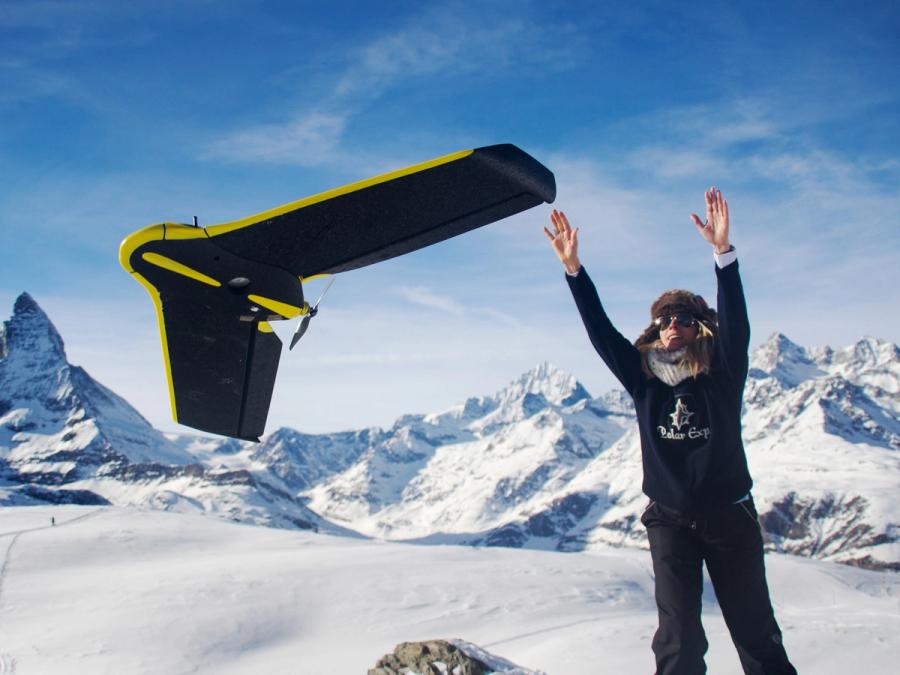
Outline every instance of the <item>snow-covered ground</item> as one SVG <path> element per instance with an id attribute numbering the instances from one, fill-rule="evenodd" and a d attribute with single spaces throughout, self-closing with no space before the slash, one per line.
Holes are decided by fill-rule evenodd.
<path id="1" fill-rule="evenodd" d="M 579 553 L 387 543 L 227 523 L 210 517 L 108 507 L 0 507 L 0 673 L 34 674 L 47 673 L 297 673 L 303 675 L 361 675 L 400 641 L 459 637 L 524 667 L 555 674 L 652 673 L 651 639 L 656 621 L 649 554 L 641 550 L 615 549 Z M 900 575 L 772 554 L 768 558 L 769 581 L 790 656 L 801 673 L 892 673 L 900 645 Z M 710 649 L 707 660 L 711 674 L 741 672 L 711 589 L 706 586 L 704 612 Z"/>

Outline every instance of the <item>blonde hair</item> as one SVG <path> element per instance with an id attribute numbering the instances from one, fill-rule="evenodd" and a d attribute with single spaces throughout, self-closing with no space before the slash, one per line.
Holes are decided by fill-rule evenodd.
<path id="1" fill-rule="evenodd" d="M 709 307 L 702 297 L 684 289 L 673 289 L 663 293 L 651 306 L 651 319 L 661 315 L 665 310 L 678 309 L 688 312 L 697 320 L 698 330 L 696 338 L 687 345 L 683 357 L 678 361 L 677 365 L 688 370 L 695 379 L 700 374 L 710 372 L 715 344 L 715 332 L 717 328 L 717 312 Z M 652 321 L 634 343 L 641 353 L 642 368 L 648 379 L 654 377 L 648 366 L 647 356 L 653 349 L 664 349 L 660 336 L 660 328 Z"/>
<path id="2" fill-rule="evenodd" d="M 714 349 L 714 334 L 711 328 L 702 321 L 698 321 L 698 336 L 686 346 L 684 354 L 676 363 L 679 367 L 687 369 L 695 379 L 701 373 L 708 374 L 711 368 Z M 655 377 L 648 366 L 648 354 L 655 349 L 666 349 L 657 334 L 655 340 L 635 344 L 641 354 L 641 360 L 642 370 L 648 379 Z"/>

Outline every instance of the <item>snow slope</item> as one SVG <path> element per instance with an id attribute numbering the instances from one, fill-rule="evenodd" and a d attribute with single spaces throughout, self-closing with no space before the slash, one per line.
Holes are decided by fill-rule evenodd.
<path id="1" fill-rule="evenodd" d="M 0 508 L 0 672 L 25 674 L 220 673 L 284 672 L 305 675 L 361 675 L 400 641 L 439 638 L 462 638 L 526 668 L 567 675 L 652 672 L 650 643 L 656 620 L 648 553 L 631 549 L 608 549 L 577 553 L 384 543 L 228 523 L 194 515 L 106 507 L 48 506 Z M 868 673 L 891 673 L 900 647 L 900 575 L 775 554 L 767 556 L 770 585 L 789 654 L 800 672 L 833 675 L 855 672 L 863 663 Z M 711 673 L 740 673 L 737 659 L 708 584 L 703 610 L 710 646 L 707 662 Z"/>

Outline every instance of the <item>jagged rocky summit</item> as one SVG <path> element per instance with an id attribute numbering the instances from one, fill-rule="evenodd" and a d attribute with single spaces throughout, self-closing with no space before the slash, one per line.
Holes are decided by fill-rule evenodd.
<path id="1" fill-rule="evenodd" d="M 61 338 L 35 302 L 24 294 L 0 334 L 0 499 L 5 503 L 94 499 L 174 510 L 198 510 L 246 522 L 284 527 L 308 527 L 387 539 L 576 551 L 607 546 L 647 546 L 639 515 L 644 507 L 639 442 L 630 397 L 615 390 L 594 399 L 574 377 L 545 362 L 493 395 L 473 397 L 441 413 L 402 416 L 391 428 L 311 435 L 283 427 L 255 444 L 226 439 L 162 436 L 124 401 L 66 361 Z M 807 350 L 777 333 L 753 352 L 744 403 L 744 438 L 755 486 L 754 494 L 770 549 L 878 569 L 900 569 L 898 536 L 900 473 L 900 354 L 894 344 L 868 337 L 847 348 Z"/>

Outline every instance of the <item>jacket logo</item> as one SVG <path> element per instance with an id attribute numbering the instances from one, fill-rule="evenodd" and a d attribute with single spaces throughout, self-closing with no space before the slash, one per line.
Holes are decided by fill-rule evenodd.
<path id="1" fill-rule="evenodd" d="M 688 424 L 694 413 L 690 411 L 682 399 L 679 398 L 676 403 L 675 411 L 668 416 L 672 419 L 672 426 L 679 431 L 680 431 L 682 427 Z"/>
<path id="2" fill-rule="evenodd" d="M 691 424 L 691 420 L 695 413 L 689 409 L 687 405 L 682 398 L 677 398 L 674 412 L 668 415 L 671 420 L 671 425 L 668 429 L 662 425 L 658 426 L 658 432 L 661 438 L 680 441 L 687 439 L 693 440 L 700 438 L 708 440 L 710 436 L 710 427 L 697 428 Z M 682 431 L 684 427 L 688 427 L 686 431 Z"/>

